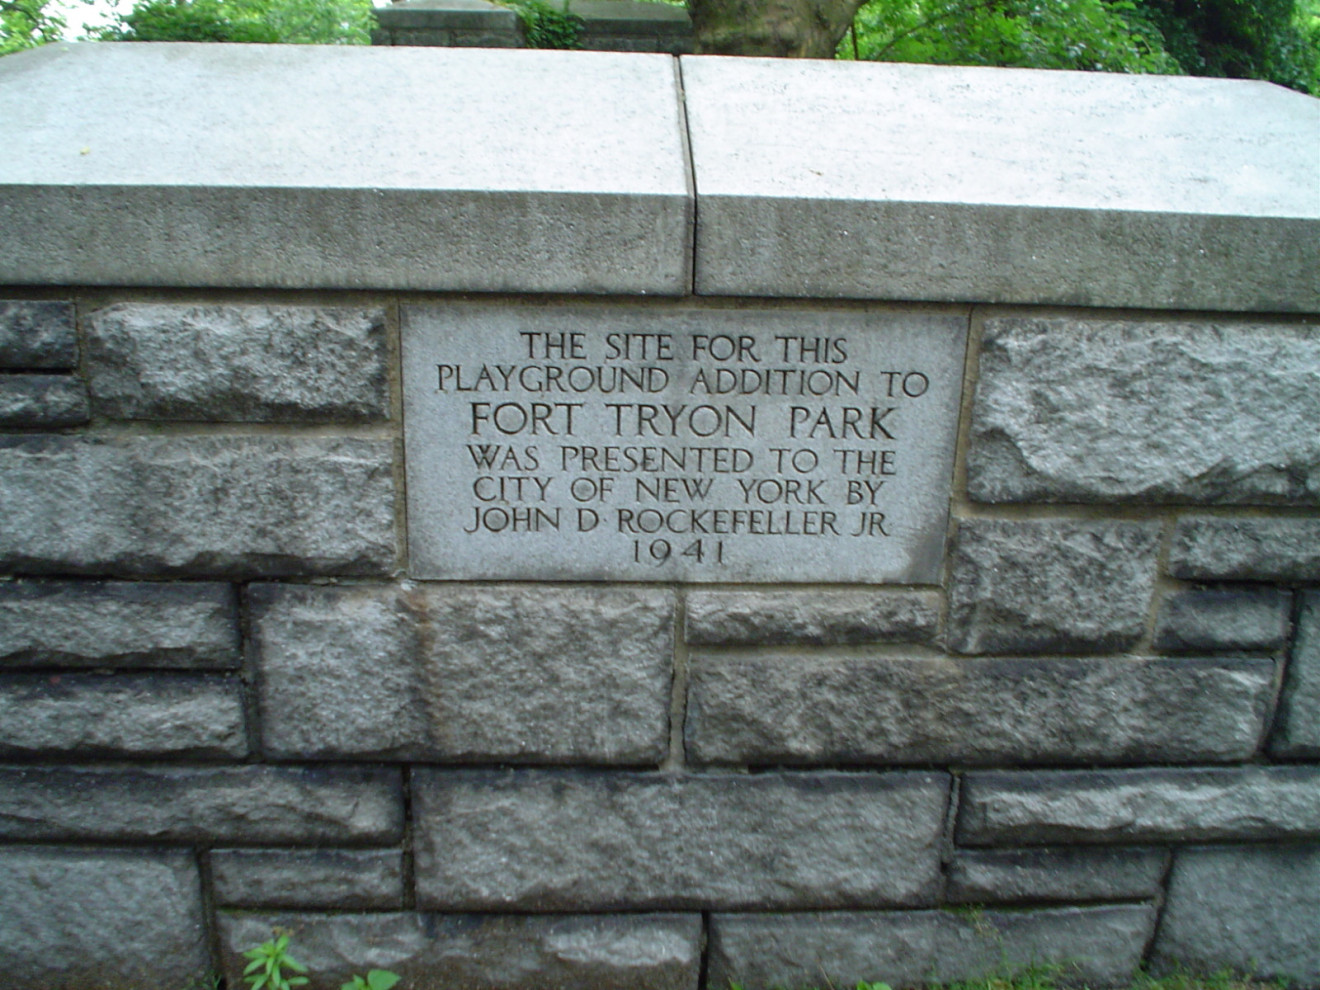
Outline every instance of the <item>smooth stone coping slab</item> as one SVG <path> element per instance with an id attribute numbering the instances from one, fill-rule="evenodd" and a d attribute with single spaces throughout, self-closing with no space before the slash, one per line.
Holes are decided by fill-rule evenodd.
<path id="1" fill-rule="evenodd" d="M 0 62 L 0 145 L 8 149 L 0 168 L 0 282 L 251 287 L 297 287 L 682 294 L 689 284 L 691 203 L 674 64 L 670 58 L 575 52 L 379 47 L 154 44 L 150 45 L 54 45 Z"/>
<path id="2" fill-rule="evenodd" d="M 411 576 L 427 579 L 938 583 L 942 566 L 967 327 L 965 314 L 931 309 L 762 307 L 570 304 L 557 306 L 457 301 L 404 307 L 401 314 Z"/>
<path id="3" fill-rule="evenodd" d="M 194 856 L 187 850 L 140 850 L 10 846 L 0 849 L 0 956 L 5 986 L 61 990 L 131 990 L 201 986 L 210 966 L 201 885 Z"/>
<path id="4" fill-rule="evenodd" d="M 1159 76 L 844 62 L 685 57 L 682 66 L 699 206 L 695 283 L 700 294 L 885 298 L 1272 311 L 1316 311 L 1320 300 L 1320 101 L 1269 84 Z"/>
<path id="5" fill-rule="evenodd" d="M 219 927 L 224 962 L 231 986 L 238 986 L 246 961 L 239 953 L 269 937 L 273 926 L 296 931 L 296 958 L 317 975 L 316 990 L 334 990 L 351 977 L 372 968 L 385 968 L 403 977 L 402 987 L 450 990 L 697 990 L 702 952 L 702 921 L 698 914 L 650 914 L 525 916 L 424 914 L 408 912 L 353 915 L 299 914 L 220 914 Z"/>

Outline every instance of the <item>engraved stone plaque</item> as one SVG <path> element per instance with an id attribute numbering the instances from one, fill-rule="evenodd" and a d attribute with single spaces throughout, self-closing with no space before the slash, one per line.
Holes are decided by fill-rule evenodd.
<path id="1" fill-rule="evenodd" d="M 402 342 L 410 573 L 420 579 L 573 580 L 735 582 L 935 583 L 943 555 L 966 340 L 966 317 L 933 309 L 815 308 L 466 301 L 402 307 Z"/>

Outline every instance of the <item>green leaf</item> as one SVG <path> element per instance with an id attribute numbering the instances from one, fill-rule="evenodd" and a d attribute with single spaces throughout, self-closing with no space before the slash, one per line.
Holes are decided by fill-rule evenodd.
<path id="1" fill-rule="evenodd" d="M 392 972 L 383 970 L 371 970 L 367 977 L 367 983 L 369 990 L 390 990 L 402 979 Z"/>

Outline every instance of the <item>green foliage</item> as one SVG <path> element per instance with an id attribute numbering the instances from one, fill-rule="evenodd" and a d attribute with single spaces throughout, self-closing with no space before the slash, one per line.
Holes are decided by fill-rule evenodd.
<path id="1" fill-rule="evenodd" d="M 117 22 L 97 35 L 103 40 L 138 41 L 216 41 L 250 43 L 368 44 L 374 18 L 370 0 L 141 0 L 127 14 L 116 14 Z"/>
<path id="2" fill-rule="evenodd" d="M 244 980 L 249 983 L 249 990 L 286 990 L 307 984 L 309 980 L 304 976 L 284 976 L 284 969 L 297 973 L 305 973 L 308 969 L 288 954 L 289 935 L 283 932 L 273 939 L 244 952 L 243 956 L 251 961 L 244 970 Z"/>
<path id="3" fill-rule="evenodd" d="M 60 39 L 64 25 L 63 19 L 53 7 L 53 0 L 0 0 L 0 56 Z"/>
<path id="4" fill-rule="evenodd" d="M 840 46 L 839 57 L 891 61 L 1146 73 L 1178 73 L 1265 79 L 1320 95 L 1320 0 L 991 0 L 867 0 L 854 20 L 853 35 Z"/>
<path id="5" fill-rule="evenodd" d="M 351 981 L 342 985 L 341 990 L 391 990 L 401 979 L 394 973 L 384 970 L 370 970 L 365 978 L 356 975 L 352 976 Z"/>
<path id="6" fill-rule="evenodd" d="M 864 59 L 942 64 L 1003 66 L 1129 72 L 1176 72 L 1179 66 L 1165 51 L 1159 32 L 1136 16 L 1131 0 L 952 0 L 870 0 L 860 10 L 855 22 L 858 55 Z M 844 55 L 851 47 L 845 42 Z"/>
<path id="7" fill-rule="evenodd" d="M 561 9 L 541 0 L 499 0 L 507 7 L 515 12 L 522 22 L 527 46 L 531 48 L 554 49 L 580 49 L 582 31 L 585 23 L 582 18 L 570 12 L 567 8 Z"/>

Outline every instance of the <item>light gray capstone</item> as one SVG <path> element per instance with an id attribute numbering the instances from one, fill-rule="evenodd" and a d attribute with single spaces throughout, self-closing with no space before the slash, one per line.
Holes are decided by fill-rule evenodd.
<path id="1" fill-rule="evenodd" d="M 0 70 L 0 196 L 0 283 L 133 286 L 593 293 L 682 295 L 690 291 L 692 198 L 675 66 L 671 58 L 602 53 L 411 47 L 214 45 L 189 48 L 157 45 L 64 46 L 20 53 Z"/>
<path id="2" fill-rule="evenodd" d="M 179 850 L 141 850 L 0 846 L 0 959 L 4 960 L 3 980 L 7 986 L 39 987 L 43 990 L 140 990 L 145 987 L 172 988 L 190 986 L 204 978 L 210 969 L 200 881 L 192 854 Z"/>
<path id="3" fill-rule="evenodd" d="M 1312 590 L 1303 593 L 1301 607 L 1270 749 L 1273 755 L 1294 758 L 1320 758 L 1320 591 Z"/>
<path id="4" fill-rule="evenodd" d="M 117 419 L 289 422 L 362 422 L 388 419 L 389 408 L 384 310 L 301 306 L 223 305 L 193 306 L 163 303 L 121 303 L 96 311 L 86 320 L 89 381 L 96 414 Z"/>
<path id="5" fill-rule="evenodd" d="M 1173 577 L 1190 580 L 1301 581 L 1320 581 L 1320 519 L 1302 517 L 1280 518 L 1225 518 L 1210 516 L 1189 516 L 1178 520 L 1169 549 L 1168 568 Z"/>
<path id="6" fill-rule="evenodd" d="M 382 767 L 284 767 L 250 765 L 219 767 L 62 767 L 20 766 L 0 768 L 0 838 L 36 840 L 112 841 L 121 839 L 208 843 L 219 842 L 265 845 L 376 845 L 398 843 L 403 830 L 403 803 L 399 770 Z"/>
<path id="7" fill-rule="evenodd" d="M 950 648 L 965 653 L 1054 652 L 1109 652 L 1128 648 L 1143 635 L 1155 574 L 1160 531 L 1157 524 L 1082 520 L 1019 521 L 975 519 L 960 523 L 952 556 L 947 637 Z"/>
<path id="8" fill-rule="evenodd" d="M 1126 900 L 1150 900 L 1158 898 L 1169 855 L 1164 849 L 1063 847 L 991 850 L 959 849 L 949 867 L 946 898 L 953 903 Z"/>
<path id="9" fill-rule="evenodd" d="M 53 429 L 80 425 L 89 421 L 90 411 L 87 389 L 81 380 L 68 375 L 20 374 L 0 375 L 0 428 L 40 428 Z"/>
<path id="10" fill-rule="evenodd" d="M 668 591 L 600 587 L 540 587 L 439 585 L 336 588 L 260 584 L 250 590 L 265 752 L 278 758 L 375 757 L 478 761 L 658 764 L 667 753 L 673 654 L 674 598 Z"/>
<path id="11" fill-rule="evenodd" d="M 403 890 L 402 852 L 388 849 L 239 849 L 213 850 L 210 856 L 211 877 L 216 903 L 228 906 L 329 909 L 397 909 L 402 906 Z"/>
<path id="12" fill-rule="evenodd" d="M 1284 644 L 1288 635 L 1290 620 L 1291 594 L 1277 589 L 1217 589 L 1170 592 L 1161 602 L 1157 616 L 1154 643 L 1155 648 L 1170 653 L 1208 652 L 1231 650 L 1276 650 Z"/>
<path id="13" fill-rule="evenodd" d="M 1285 978 L 1294 986 L 1320 987 L 1320 844 L 1290 846 L 1241 846 L 1180 849 L 1176 851 L 1161 925 L 1152 952 L 1157 971 L 1191 963 L 1205 972 L 1228 968 L 1264 979 Z"/>
<path id="14" fill-rule="evenodd" d="M 895 986 L 918 986 L 933 982 L 973 981 L 1048 964 L 1061 965 L 1061 981 L 1096 987 L 1129 986 L 1155 924 L 1155 908 L 1144 904 L 1017 910 L 864 912 L 860 911 L 788 914 L 713 914 L 711 921 L 709 973 L 706 986 L 714 990 L 736 982 L 749 990 L 818 985 L 826 981 L 837 987 L 851 987 L 862 981 L 883 981 Z"/>
<path id="15" fill-rule="evenodd" d="M 1315 197 L 1320 107 L 1308 97 L 1262 83 L 1168 77 L 828 61 L 690 57 L 682 63 L 698 208 L 695 292 L 705 295 L 951 300 L 1275 312 L 1320 312 L 1320 208 Z M 868 126 L 854 127 L 860 111 Z"/>
<path id="16" fill-rule="evenodd" d="M 236 669 L 240 663 L 237 597 L 231 585 L 205 582 L 17 581 L 0 583 L 0 663 L 7 666 L 118 667 L 206 669 Z"/>
<path id="17" fill-rule="evenodd" d="M 27 570 L 216 576 L 311 574 L 373 575 L 389 573 L 396 564 L 392 443 L 386 440 L 352 438 L 237 436 L 98 438 L 33 436 L 0 439 L 0 566 Z"/>
<path id="18" fill-rule="evenodd" d="M 931 904 L 940 883 L 939 851 L 950 779 L 937 773 L 772 773 L 760 775 L 703 774 L 698 776 L 577 771 L 448 771 L 418 768 L 413 777 L 418 905 L 445 910 L 524 911 L 715 908 L 812 908 Z"/>
<path id="19" fill-rule="evenodd" d="M 926 642 L 932 639 L 938 625 L 940 598 L 937 592 L 828 590 L 804 591 L 700 591 L 689 594 L 686 605 L 686 640 L 692 644 L 725 646 L 798 644 L 805 645 L 836 645 L 866 643 Z"/>
<path id="20" fill-rule="evenodd" d="M 424 990 L 615 990 L 697 990 L 702 948 L 702 922 L 699 915 L 655 914 L 521 916 L 394 913 L 354 915 L 298 914 L 220 914 L 219 925 L 224 966 L 231 985 L 237 985 L 246 960 L 239 953 L 269 936 L 273 926 L 295 931 L 296 958 L 312 971 L 308 990 L 337 990 L 351 976 L 375 968 L 387 969 L 403 977 L 402 986 Z"/>
<path id="21" fill-rule="evenodd" d="M 1274 692 L 1275 662 L 1267 659 L 1195 660 L 1116 658 L 905 658 L 776 653 L 696 654 L 691 657 L 686 738 L 689 757 L 698 763 L 753 765 L 835 763 L 995 765 L 1225 761 L 1244 760 L 1256 752 Z"/>
<path id="22" fill-rule="evenodd" d="M 1320 836 L 1320 766 L 1252 766 L 1228 769 L 1157 768 L 1104 771 L 1003 771 L 973 772 L 963 777 L 957 828 L 958 842 L 967 845 L 1082 843 L 1097 844 L 1237 840 L 1310 839 Z"/>
<path id="23" fill-rule="evenodd" d="M 1113 502 L 1189 501 L 1208 503 L 1317 505 L 1320 495 L 1320 334 L 1314 326 L 1204 323 L 1158 323 L 1006 318 L 986 321 L 968 456 L 968 493 L 973 500 L 988 502 L 1052 501 Z"/>
<path id="24" fill-rule="evenodd" d="M 0 756 L 160 756 L 206 758 L 241 757 L 248 753 L 241 684 L 235 678 L 164 674 L 130 675 L 68 675 L 25 674 L 0 676 Z"/>
<path id="25" fill-rule="evenodd" d="M 65 302 L 18 300 L 0 300 L 0 368 L 55 370 L 68 370 L 76 367 L 78 352 L 73 304 Z"/>

